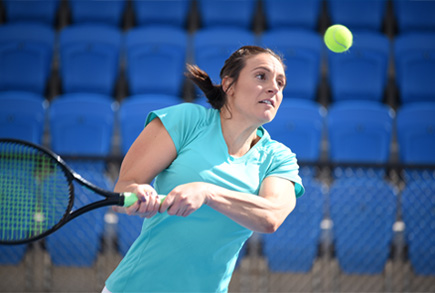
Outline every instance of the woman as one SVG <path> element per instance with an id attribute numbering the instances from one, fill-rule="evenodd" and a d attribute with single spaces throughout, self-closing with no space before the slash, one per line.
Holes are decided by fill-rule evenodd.
<path id="1" fill-rule="evenodd" d="M 129 208 L 115 208 L 119 212 L 145 217 L 142 232 L 118 267 L 107 280 L 105 292 L 226 292 L 233 272 L 239 251 L 252 232 L 273 233 L 295 207 L 297 197 L 304 193 L 295 156 L 287 147 L 271 139 L 262 126 L 274 118 L 282 100 L 282 92 L 286 83 L 283 61 L 273 51 L 254 46 L 244 46 L 229 57 L 221 71 L 222 85 L 213 85 L 207 74 L 195 66 L 188 66 L 187 76 L 204 91 L 213 109 L 187 103 L 155 111 L 148 115 L 145 128 L 131 147 L 122 164 L 115 190 L 119 192 L 129 191 L 138 194 L 139 200 Z M 168 195 L 161 205 L 156 194 Z M 156 177 L 154 188 L 148 184 Z"/>

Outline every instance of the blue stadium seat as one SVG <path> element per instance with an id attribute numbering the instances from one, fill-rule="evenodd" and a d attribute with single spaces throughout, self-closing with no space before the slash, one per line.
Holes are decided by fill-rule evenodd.
<path id="1" fill-rule="evenodd" d="M 114 113 L 112 101 L 109 97 L 98 94 L 66 94 L 55 99 L 51 104 L 49 111 L 50 129 L 52 140 L 52 149 L 59 154 L 70 155 L 84 155 L 105 156 L 110 154 L 114 123 Z"/>
<path id="2" fill-rule="evenodd" d="M 87 23 L 94 24 L 98 23 L 101 24 L 105 24 L 120 27 L 122 22 L 127 1 L 126 0 L 108 1 L 80 0 L 69 0 L 68 3 L 70 8 L 71 14 L 72 23 L 77 24 L 83 24 Z"/>
<path id="3" fill-rule="evenodd" d="M 26 140 L 37 144 L 41 144 L 45 125 L 45 118 L 46 106 L 43 97 L 33 93 L 23 92 L 0 92 L 0 137 L 5 138 L 12 138 Z"/>
<path id="4" fill-rule="evenodd" d="M 272 49 L 277 52 L 281 53 L 284 57 L 284 62 L 287 67 L 286 75 L 287 81 L 287 85 L 283 92 L 285 98 L 300 98 L 314 100 L 317 98 L 317 91 L 321 75 L 321 61 L 324 49 L 322 40 L 319 34 L 313 31 L 304 30 L 286 29 L 278 30 L 266 31 L 261 37 L 261 45 Z"/>
<path id="5" fill-rule="evenodd" d="M 389 38 L 381 33 L 370 32 L 354 31 L 354 42 L 350 50 L 342 54 L 338 54 L 331 51 L 328 52 L 329 82 L 333 101 L 355 99 L 364 99 L 382 102 L 388 79 L 388 71 L 390 52 L 391 51 Z"/>
<path id="6" fill-rule="evenodd" d="M 400 34 L 402 33 L 414 31 L 416 32 L 427 31 L 435 32 L 435 18 L 433 17 L 435 14 L 435 1 L 423 1 L 401 0 L 393 0 L 393 7 L 398 30 Z"/>
<path id="7" fill-rule="evenodd" d="M 111 151 L 111 147 L 114 122 L 114 116 L 113 103 L 110 97 L 98 94 L 68 94 L 56 98 L 51 104 L 49 111 L 50 119 L 50 129 L 52 141 L 52 149 L 57 153 L 64 155 L 107 156 Z M 54 264 L 61 266 L 92 266 L 100 249 L 101 239 L 104 227 L 104 215 L 108 208 L 103 208 L 78 217 L 47 238 L 47 248 Z M 66 160 L 69 166 L 84 178 L 99 187 L 111 190 L 113 185 L 105 173 L 104 161 L 84 160 Z M 80 187 L 78 183 L 74 185 L 76 200 L 74 210 L 88 203 L 101 199 L 100 196 L 85 188 Z"/>
<path id="8" fill-rule="evenodd" d="M 145 126 L 145 121 L 149 112 L 183 102 L 181 98 L 175 96 L 159 95 L 137 95 L 131 96 L 122 101 L 119 111 L 119 117 L 121 137 L 121 150 L 125 155 L 134 141 L 141 132 Z"/>
<path id="9" fill-rule="evenodd" d="M 368 1 L 362 0 L 353 0 L 349 1 L 337 0 L 327 0 L 328 13 L 331 19 L 331 23 L 344 25 L 353 30 L 368 30 L 380 32 L 383 26 L 383 22 L 386 16 L 387 0 L 372 0 Z"/>
<path id="10" fill-rule="evenodd" d="M 283 0 L 263 0 L 263 10 L 265 15 L 266 25 L 266 29 L 293 28 L 303 28 L 315 31 L 318 23 L 322 6 L 322 1 L 318 0 L 293 1 Z"/>
<path id="11" fill-rule="evenodd" d="M 252 28 L 257 5 L 257 0 L 231 1 L 201 0 L 198 0 L 198 9 L 202 28 L 219 27 L 235 27 L 249 30 Z"/>
<path id="12" fill-rule="evenodd" d="M 397 132 L 397 137 L 399 148 L 399 154 L 401 162 L 407 164 L 435 164 L 435 113 L 435 102 L 422 102 L 403 105 L 398 109 L 396 122 Z"/>
<path id="13" fill-rule="evenodd" d="M 284 99 L 276 116 L 272 121 L 264 125 L 264 126 L 269 133 L 272 139 L 279 141 L 289 147 L 297 156 L 298 160 L 305 161 L 316 161 L 320 159 L 321 142 L 324 132 L 324 121 L 326 113 L 325 109 L 317 103 L 309 100 L 291 99 Z"/>
<path id="14" fill-rule="evenodd" d="M 330 204 L 330 216 L 333 223 L 333 230 L 335 254 L 342 271 L 347 274 L 379 274 L 383 272 L 385 265 L 390 253 L 390 247 L 393 236 L 393 224 L 396 218 L 396 194 L 394 189 L 385 181 L 381 179 L 372 179 L 369 183 L 365 180 L 360 180 L 357 178 L 337 179 L 331 187 L 329 192 Z"/>
<path id="15" fill-rule="evenodd" d="M 390 149 L 392 137 L 393 121 L 393 111 L 389 106 L 375 102 L 369 101 L 343 101 L 332 104 L 328 109 L 327 122 L 330 150 L 330 159 L 335 162 L 387 163 L 390 157 Z"/>
<path id="16" fill-rule="evenodd" d="M 394 41 L 394 57 L 396 69 L 396 81 L 399 91 L 399 96 L 402 103 L 418 102 L 423 101 L 435 101 L 435 89 L 434 85 L 435 81 L 435 31 L 428 33 L 420 32 L 416 33 L 402 34 L 397 36 Z"/>
<path id="17" fill-rule="evenodd" d="M 321 231 L 320 224 L 323 218 L 324 210 L 324 186 L 314 181 L 309 181 L 305 186 L 309 192 L 297 200 L 296 207 L 276 232 L 272 234 L 266 234 L 263 236 L 264 244 L 263 242 L 264 255 L 267 259 L 270 270 L 274 272 L 284 272 L 305 273 L 310 271 L 317 256 L 320 233 Z"/>
<path id="18" fill-rule="evenodd" d="M 27 249 L 27 244 L 22 244 L 24 245 L 0 245 L 0 265 L 4 266 L 7 265 L 18 265 L 23 259 Z"/>
<path id="19" fill-rule="evenodd" d="M 181 95 L 183 89 L 187 44 L 187 33 L 180 28 L 164 26 L 149 26 L 129 30 L 126 35 L 126 44 L 125 42 L 127 60 L 126 69 L 126 75 L 129 92 L 130 95 L 144 94 L 148 94 L 152 93 L 156 94 Z"/>
<path id="20" fill-rule="evenodd" d="M 402 193 L 402 210 L 403 220 L 405 224 L 405 234 L 408 246 L 408 254 L 414 273 L 418 275 L 435 275 L 435 235 L 434 231 L 435 223 L 435 203 L 434 199 L 435 189 L 435 180 L 420 180 L 408 183 Z"/>
<path id="21" fill-rule="evenodd" d="M 389 161 L 393 127 L 393 117 L 394 113 L 390 107 L 380 103 L 371 101 L 342 101 L 332 104 L 328 110 L 327 121 L 329 148 L 329 159 L 334 163 L 353 163 L 384 164 Z M 369 179 L 376 178 L 382 178 L 385 174 L 385 169 L 381 167 L 345 167 L 338 165 L 333 170 L 335 178 L 350 177 L 356 177 Z"/>
<path id="22" fill-rule="evenodd" d="M 52 262 L 56 266 L 90 267 L 94 265 L 96 259 L 101 247 L 101 240 L 104 229 L 104 216 L 109 208 L 101 208 L 84 214 L 63 226 L 57 231 L 46 238 L 46 246 Z M 113 190 L 113 183 L 99 171 L 92 169 L 92 163 L 87 162 L 74 164 L 70 162 L 69 165 L 84 178 L 97 186 L 107 190 Z M 102 197 L 74 182 L 75 198 L 74 210 L 89 203 L 102 199 Z"/>
<path id="23" fill-rule="evenodd" d="M 188 15 L 191 7 L 191 0 L 173 0 L 169 1 L 151 0 L 146 1 L 138 0 L 133 0 L 133 4 L 136 26 L 161 25 L 169 25 L 180 28 L 186 27 Z"/>
<path id="24" fill-rule="evenodd" d="M 7 24 L 0 26 L 0 91 L 12 90 L 21 91 L 28 91 L 43 95 L 45 94 L 46 87 L 51 73 L 55 36 L 54 30 L 47 26 L 39 24 L 28 24 L 19 23 L 15 24 Z"/>
<path id="25" fill-rule="evenodd" d="M 257 41 L 254 34 L 251 32 L 243 29 L 229 28 L 211 28 L 199 30 L 193 36 L 194 63 L 198 65 L 200 68 L 208 73 L 214 83 L 220 83 L 221 81 L 219 75 L 220 71 L 223 66 L 226 59 L 237 49 L 244 45 L 256 45 Z"/>
<path id="26" fill-rule="evenodd" d="M 79 25 L 69 26 L 61 30 L 59 38 L 60 74 L 62 89 L 63 93 L 84 92 L 98 93 L 108 95 L 113 95 L 117 79 L 119 74 L 120 56 L 120 50 L 122 38 L 120 30 L 106 25 L 89 25 L 83 24 Z"/>
<path id="27" fill-rule="evenodd" d="M 38 23 L 53 26 L 56 20 L 56 19 L 60 4 L 60 0 L 19 0 L 21 1 L 13 0 L 2 0 L 3 4 L 5 8 L 6 16 L 6 23 L 21 22 Z"/>

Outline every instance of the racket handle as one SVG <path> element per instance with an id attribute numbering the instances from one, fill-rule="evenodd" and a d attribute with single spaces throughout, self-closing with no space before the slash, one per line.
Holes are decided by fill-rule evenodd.
<path id="1" fill-rule="evenodd" d="M 138 199 L 137 195 L 134 193 L 129 192 L 125 192 L 122 194 L 124 197 L 124 207 L 128 207 L 134 204 Z M 166 197 L 167 196 L 162 195 L 158 195 L 158 196 L 160 203 L 161 205 Z"/>

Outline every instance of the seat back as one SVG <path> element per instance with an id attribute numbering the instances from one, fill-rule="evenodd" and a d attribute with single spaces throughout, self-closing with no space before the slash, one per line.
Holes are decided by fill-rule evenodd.
<path id="1" fill-rule="evenodd" d="M 221 83 L 221 80 L 219 76 L 220 71 L 223 66 L 226 59 L 237 49 L 244 45 L 255 45 L 257 42 L 253 33 L 247 30 L 231 28 L 212 28 L 206 29 L 198 30 L 193 37 L 194 62 L 203 70 L 207 72 L 214 83 Z M 241 3 L 245 1 L 237 1 Z"/>
<path id="2" fill-rule="evenodd" d="M 6 20 L 7 23 L 25 22 L 32 23 L 38 23 L 50 26 L 54 25 L 60 5 L 60 0 L 23 0 L 19 1 L 13 0 L 2 0 L 3 4 L 5 8 Z"/>
<path id="3" fill-rule="evenodd" d="M 397 136 L 399 148 L 399 154 L 401 162 L 408 164 L 435 164 L 435 119 L 435 102 L 424 102 L 418 103 L 404 105 L 398 110 L 396 123 L 397 131 Z"/>
<path id="4" fill-rule="evenodd" d="M 342 162 L 346 163 L 385 163 L 389 161 L 393 124 L 393 117 L 394 113 L 390 107 L 376 102 L 368 101 L 342 101 L 331 105 L 328 110 L 327 121 L 329 148 L 329 156 L 332 161 L 338 163 Z"/>
<path id="5" fill-rule="evenodd" d="M 390 253 L 390 248 L 393 235 L 393 224 L 396 218 L 396 192 L 389 184 L 381 179 L 372 179 L 369 181 L 363 178 L 354 177 L 345 179 L 336 180 L 331 187 L 329 192 L 330 204 L 330 216 L 333 223 L 333 232 L 335 253 L 342 271 L 347 274 L 379 274 L 383 272 L 385 265 Z"/>
<path id="6" fill-rule="evenodd" d="M 120 27 L 122 22 L 127 2 L 126 0 L 110 1 L 103 1 L 81 0 L 69 0 L 68 2 L 70 9 L 71 13 L 71 17 L 72 23 L 77 24 L 83 24 L 87 23 L 94 24 L 105 24 Z"/>
<path id="7" fill-rule="evenodd" d="M 400 33 L 411 32 L 431 31 L 435 30 L 435 18 L 432 16 L 435 15 L 435 3 L 432 1 L 413 1 L 393 0 L 393 6 L 395 18 L 397 22 L 397 26 Z"/>
<path id="8" fill-rule="evenodd" d="M 251 29 L 253 25 L 254 16 L 257 6 L 257 0 L 233 1 L 226 1 L 204 0 L 198 0 L 198 9 L 202 27 L 205 28 L 226 26 L 227 27 L 235 27 L 243 29 Z"/>
<path id="9" fill-rule="evenodd" d="M 52 102 L 49 110 L 50 130 L 52 141 L 52 149 L 57 153 L 64 155 L 76 155 L 105 156 L 109 155 L 111 151 L 114 122 L 114 116 L 113 101 L 107 96 L 96 94 L 71 94 L 60 96 Z"/>
<path id="10" fill-rule="evenodd" d="M 360 0 L 345 1 L 337 0 L 327 0 L 327 6 L 332 23 L 341 24 L 346 26 L 351 30 L 368 30 L 380 32 L 381 31 L 386 14 L 387 6 L 387 0 L 372 0 L 368 1 Z"/>
<path id="11" fill-rule="evenodd" d="M 272 139 L 276 140 L 284 144 L 292 150 L 297 156 L 297 160 L 308 161 L 316 161 L 320 159 L 321 143 L 324 132 L 324 121 L 326 113 L 325 109 L 317 103 L 309 100 L 288 99 L 284 99 L 275 118 L 264 126 L 269 133 Z"/>
<path id="12" fill-rule="evenodd" d="M 157 0 L 150 0 L 146 1 L 138 0 L 133 0 L 134 15 L 137 26 L 169 25 L 180 28 L 184 28 L 187 24 L 188 17 L 192 4 L 192 0 L 163 1 Z"/>
<path id="13" fill-rule="evenodd" d="M 435 192 L 435 180 L 423 180 L 415 181 L 408 183 L 402 193 L 402 208 L 403 220 L 405 224 L 405 233 L 407 242 L 409 247 L 408 252 L 413 271 L 418 275 L 435 275 L 435 249 L 435 235 L 433 227 L 435 226 L 435 201 L 433 200 Z"/>
<path id="14" fill-rule="evenodd" d="M 104 25 L 92 25 L 82 24 L 80 25 L 72 25 L 65 28 L 60 32 L 59 42 L 60 64 L 60 74 L 63 93 L 73 93 L 81 92 L 98 93 L 106 95 L 113 95 L 117 79 L 119 74 L 121 38 L 121 30 Z"/>
<path id="15" fill-rule="evenodd" d="M 276 232 L 272 234 L 266 234 L 263 236 L 264 244 L 263 242 L 264 253 L 271 271 L 276 272 L 283 272 L 306 273 L 310 271 L 317 256 L 320 233 L 320 225 L 323 218 L 324 210 L 324 186 L 314 181 L 307 181 L 305 187 L 310 192 L 297 199 L 297 203 L 295 208 L 286 219 Z"/>
<path id="16" fill-rule="evenodd" d="M 55 36 L 54 30 L 47 26 L 39 24 L 18 23 L 16 24 L 7 24 L 0 26 L 0 91 L 5 91 L 9 90 L 16 91 L 26 91 L 33 92 L 37 94 L 44 95 L 49 78 L 51 73 Z"/>
<path id="17" fill-rule="evenodd" d="M 127 63 L 126 68 L 127 82 L 130 95 L 147 94 L 154 94 L 181 95 L 183 90 L 187 43 L 187 35 L 185 31 L 179 28 L 164 26 L 151 26 L 132 29 L 126 34 L 126 49 Z"/>
<path id="18" fill-rule="evenodd" d="M 306 30 L 286 29 L 274 30 L 265 32 L 261 37 L 261 45 L 270 48 L 276 52 L 278 52 L 284 56 L 284 62 L 287 68 L 286 75 L 287 85 L 283 92 L 285 98 L 298 98 L 314 100 L 317 98 L 317 90 L 319 85 L 321 73 L 321 62 L 323 50 L 323 44 L 320 35 L 313 31 Z"/>
<path id="19" fill-rule="evenodd" d="M 10 138 L 19 139 L 32 142 L 38 144 L 42 143 L 45 121 L 46 105 L 42 96 L 26 92 L 0 92 L 0 137 L 5 138 Z"/>
<path id="20" fill-rule="evenodd" d="M 354 99 L 382 101 L 386 89 L 388 73 L 390 50 L 390 41 L 386 36 L 380 33 L 358 31 L 354 31 L 354 42 L 350 50 L 343 54 L 338 54 L 328 50 L 328 59 L 329 81 L 331 89 L 331 97 L 333 101 Z"/>
<path id="21" fill-rule="evenodd" d="M 302 28 L 314 31 L 316 30 L 320 15 L 322 5 L 322 1 L 318 0 L 292 1 L 284 0 L 262 0 L 266 24 L 267 29 L 272 30 L 286 27 L 289 28 Z"/>
<path id="22" fill-rule="evenodd" d="M 435 80 L 435 32 L 425 33 L 419 32 L 400 35 L 395 38 L 394 45 L 394 57 L 396 68 L 396 81 L 399 91 L 399 96 L 402 103 L 406 103 L 428 101 L 435 101 L 435 90 L 434 86 Z"/>

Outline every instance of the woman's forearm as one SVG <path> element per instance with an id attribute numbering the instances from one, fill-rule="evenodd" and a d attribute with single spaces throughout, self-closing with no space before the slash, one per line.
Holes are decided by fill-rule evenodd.
<path id="1" fill-rule="evenodd" d="M 276 231 L 288 215 L 295 207 L 295 198 L 294 194 L 284 194 L 268 196 L 264 197 L 255 195 L 236 192 L 215 186 L 207 199 L 207 205 L 230 218 L 241 225 L 253 231 L 263 233 L 272 233 Z"/>

